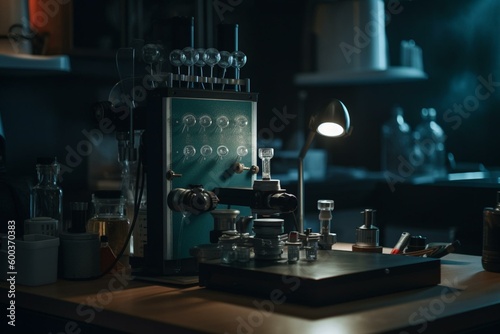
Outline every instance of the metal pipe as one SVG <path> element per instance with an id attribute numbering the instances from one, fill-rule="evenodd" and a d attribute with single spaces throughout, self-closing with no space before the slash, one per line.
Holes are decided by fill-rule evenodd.
<path id="1" fill-rule="evenodd" d="M 303 162 L 309 148 L 311 144 L 314 139 L 316 132 L 314 131 L 310 131 L 306 141 L 300 152 L 298 160 L 298 195 L 299 199 L 298 214 L 298 228 L 300 233 L 304 231 L 304 179 Z"/>

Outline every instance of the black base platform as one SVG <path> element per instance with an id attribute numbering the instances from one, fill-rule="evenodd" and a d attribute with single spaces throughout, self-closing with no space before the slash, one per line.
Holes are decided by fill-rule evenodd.
<path id="1" fill-rule="evenodd" d="M 318 251 L 318 261 L 312 262 L 307 262 L 303 260 L 290 265 L 286 260 L 275 262 L 251 261 L 244 264 L 237 263 L 229 265 L 216 260 L 199 264 L 200 285 L 207 288 L 257 296 L 263 298 L 284 300 L 312 306 L 319 306 L 375 296 L 401 291 L 435 285 L 440 283 L 440 260 L 428 258 L 372 253 L 361 253 L 345 251 Z"/>

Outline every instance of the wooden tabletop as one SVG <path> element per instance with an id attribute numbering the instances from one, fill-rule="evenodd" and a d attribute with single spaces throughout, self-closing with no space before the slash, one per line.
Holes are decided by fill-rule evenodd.
<path id="1" fill-rule="evenodd" d="M 229 333 L 336 333 L 411 332 L 419 333 L 446 332 L 461 330 L 495 322 L 500 311 L 500 274 L 483 271 L 480 257 L 456 254 L 450 254 L 441 259 L 441 285 L 321 307 L 310 307 L 280 302 L 278 298 L 263 299 L 210 290 L 196 286 L 184 287 L 158 285 L 130 280 L 117 274 L 93 281 L 74 281 L 60 280 L 56 283 L 38 287 L 16 286 L 16 306 L 81 323 L 86 323 L 127 332 L 149 333 L 194 332 Z M 5 291 L 7 286 L 3 281 L 0 287 Z M 2 301 L 6 299 L 6 290 L 1 297 Z M 336 248 L 343 247 L 340 243 Z"/>

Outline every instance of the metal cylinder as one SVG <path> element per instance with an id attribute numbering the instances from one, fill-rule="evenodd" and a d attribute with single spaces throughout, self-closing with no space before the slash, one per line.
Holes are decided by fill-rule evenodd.
<path id="1" fill-rule="evenodd" d="M 210 233 L 210 243 L 217 243 L 219 239 L 222 235 L 224 231 L 236 231 L 236 220 L 241 211 L 234 209 L 218 209 L 210 212 L 213 217 L 214 221 L 214 229 Z"/>
<path id="2" fill-rule="evenodd" d="M 363 214 L 363 220 L 364 224 L 356 229 L 356 243 L 352 247 L 352 251 L 365 252 L 372 252 L 381 253 L 383 249 L 379 244 L 379 229 L 374 225 L 375 215 L 376 210 L 370 209 L 366 209 L 360 213 Z"/>
<path id="3" fill-rule="evenodd" d="M 483 210 L 483 240 L 482 261 L 482 265 L 485 270 L 493 272 L 500 272 L 500 190 L 497 194 L 497 206 L 494 208 L 488 207 Z"/>
<path id="4" fill-rule="evenodd" d="M 255 233 L 255 237 L 253 239 L 253 243 L 256 260 L 277 260 L 281 259 L 287 236 L 284 232 L 284 220 L 277 218 L 261 218 L 254 220 L 253 229 Z"/>

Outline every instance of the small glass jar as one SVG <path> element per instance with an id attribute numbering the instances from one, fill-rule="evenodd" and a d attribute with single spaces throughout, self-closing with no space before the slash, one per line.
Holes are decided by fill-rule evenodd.
<path id="1" fill-rule="evenodd" d="M 94 208 L 94 216 L 87 221 L 86 228 L 87 232 L 98 234 L 100 238 L 106 235 L 110 248 L 117 257 L 125 246 L 125 248 L 115 269 L 129 269 L 129 260 L 130 250 L 128 236 L 130 225 L 129 220 L 125 214 L 125 207 L 126 203 L 125 199 L 121 196 L 120 191 L 97 191 L 92 196 L 92 201 Z"/>
<path id="2" fill-rule="evenodd" d="M 236 258 L 237 262 L 244 263 L 246 263 L 250 261 L 251 255 L 251 247 L 249 247 L 245 245 L 237 245 L 236 248 Z"/>
<path id="3" fill-rule="evenodd" d="M 218 244 L 221 254 L 221 263 L 228 264 L 233 263 L 237 258 L 237 251 L 236 253 L 238 239 L 240 238 L 236 235 L 224 234 L 219 238 Z"/>
<path id="4" fill-rule="evenodd" d="M 318 243 L 320 238 L 320 234 L 318 233 L 313 233 L 309 227 L 305 232 L 302 238 L 303 247 L 305 251 L 305 255 L 306 261 L 311 262 L 316 261 L 317 259 L 318 247 Z"/>

